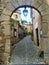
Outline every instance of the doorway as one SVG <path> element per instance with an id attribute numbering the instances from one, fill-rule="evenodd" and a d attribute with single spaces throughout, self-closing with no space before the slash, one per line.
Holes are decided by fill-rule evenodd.
<path id="1" fill-rule="evenodd" d="M 38 28 L 36 28 L 36 32 L 37 42 L 37 46 L 39 46 L 39 39 L 38 32 Z"/>
<path id="2" fill-rule="evenodd" d="M 32 58 L 36 59 L 36 58 L 34 58 L 36 55 L 37 48 L 35 49 L 34 45 L 37 43 L 37 46 L 39 46 L 39 41 L 40 41 L 39 36 L 40 34 L 38 34 L 38 31 L 40 32 L 40 29 L 41 28 L 39 24 L 40 24 L 41 21 L 40 20 L 41 19 L 41 16 L 40 13 L 38 12 L 39 11 L 34 8 L 34 7 L 25 5 L 25 6 L 21 6 L 17 8 L 13 11 L 13 13 L 11 14 L 11 19 L 13 19 L 14 20 L 14 29 L 16 27 L 16 29 L 18 30 L 17 34 L 18 34 L 18 38 L 17 38 L 18 42 L 16 42 L 13 44 L 16 47 L 14 49 L 11 57 L 11 62 L 16 63 L 16 64 L 21 64 L 21 63 L 29 63 L 29 64 L 35 61 L 36 62 L 35 60 L 33 60 Z M 37 37 L 37 41 L 36 41 L 36 37 Z M 12 40 L 13 41 L 12 43 L 15 42 Z M 13 57 L 13 55 L 16 55 Z M 13 59 L 15 59 L 15 61 Z M 12 23 L 12 20 L 11 23 Z M 32 40 L 32 39 L 34 39 Z M 17 61 L 19 61 L 17 62 Z M 39 30 L 38 30 L 39 29 Z M 15 31 L 15 30 L 14 30 Z M 34 55 L 34 56 L 33 56 Z M 15 61 L 16 61 L 16 62 Z M 21 62 L 21 63 L 20 62 Z"/>

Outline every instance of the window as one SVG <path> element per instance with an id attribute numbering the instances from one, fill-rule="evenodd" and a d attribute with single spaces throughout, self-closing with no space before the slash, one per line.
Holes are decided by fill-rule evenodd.
<path id="1" fill-rule="evenodd" d="M 18 15 L 16 15 L 16 18 L 18 18 Z"/>

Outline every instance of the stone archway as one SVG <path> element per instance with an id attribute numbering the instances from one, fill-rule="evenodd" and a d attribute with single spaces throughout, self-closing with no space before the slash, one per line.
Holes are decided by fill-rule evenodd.
<path id="1" fill-rule="evenodd" d="M 0 19 L 1 17 L 0 21 L 2 21 L 4 22 L 0 24 L 3 25 L 5 29 L 4 30 L 3 32 L 5 35 L 6 40 L 5 45 L 5 53 L 3 53 L 4 57 L 4 59 L 3 60 L 7 63 L 10 57 L 10 47 L 11 49 L 10 44 L 10 24 L 9 26 L 10 22 L 9 23 L 10 19 L 10 16 L 14 9 L 21 5 L 29 5 L 33 6 L 38 9 L 41 13 L 42 17 L 42 27 L 43 25 L 42 29 L 44 33 L 45 31 L 43 30 L 45 29 L 46 31 L 47 28 L 46 28 L 43 27 L 48 26 L 48 30 L 47 29 L 47 33 L 44 34 L 43 32 L 43 44 L 42 42 L 43 50 L 44 50 L 46 54 L 45 54 L 47 59 L 47 55 L 46 55 L 48 52 L 49 51 L 46 52 L 47 48 L 46 48 L 47 46 L 49 50 L 49 40 L 48 42 L 49 38 L 49 34 L 48 36 L 49 32 L 49 22 L 48 23 L 49 19 L 49 7 L 45 2 L 44 0 L 28 0 L 30 1 L 26 0 L 4 0 L 6 1 L 1 0 L 1 7 L 0 11 L 1 9 Z M 47 43 L 47 44 L 44 42 L 45 40 Z M 44 25 L 44 23 L 45 23 L 45 24 Z M 8 47 L 8 48 L 7 49 L 7 47 Z M 45 49 L 46 49 L 46 50 L 45 51 Z M 48 53 L 48 55 L 49 55 L 49 54 Z"/>
<path id="2" fill-rule="evenodd" d="M 40 39 L 40 29 L 41 29 L 41 23 L 42 23 L 42 16 L 40 11 L 36 8 L 30 5 L 22 5 L 17 7 L 17 8 L 15 8 L 15 10 L 11 13 L 11 16 L 10 16 L 12 19 L 17 20 L 13 18 L 13 14 L 18 11 L 17 11 L 20 8 L 26 7 L 27 8 L 28 7 L 28 8 L 31 8 L 33 13 L 32 13 L 32 16 L 33 18 L 32 18 L 33 19 L 32 22 L 34 22 L 32 26 L 34 26 L 34 30 L 35 32 L 34 32 L 34 41 L 37 46 L 37 40 L 35 41 L 36 38 L 36 31 L 35 31 L 36 23 L 38 21 L 38 25 L 39 26 L 38 29 L 39 31 L 38 31 L 39 39 L 41 40 L 39 41 L 39 46 L 40 46 L 40 48 L 42 47 L 41 45 L 43 44 L 40 44 L 40 43 L 43 43 L 41 41 L 43 41 Z M 16 28 L 18 30 L 18 24 Z M 19 14 L 20 17 L 21 19 L 21 15 Z M 34 21 L 34 17 L 36 20 Z M 17 33 L 17 37 L 18 37 L 18 33 Z M 20 10 L 19 13 L 20 13 Z M 39 20 L 40 20 L 40 21 Z M 35 22 L 36 21 L 36 22 Z M 18 32 L 18 31 L 17 31 Z"/>

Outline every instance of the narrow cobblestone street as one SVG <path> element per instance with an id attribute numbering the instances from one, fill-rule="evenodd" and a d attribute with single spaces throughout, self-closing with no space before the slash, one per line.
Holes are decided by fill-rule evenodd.
<path id="1" fill-rule="evenodd" d="M 18 64 L 29 64 L 42 63 L 40 64 L 44 63 L 43 59 L 38 57 L 37 52 L 38 48 L 33 44 L 35 43 L 31 40 L 31 36 L 26 36 L 25 38 L 15 45 L 15 47 L 12 53 L 11 60 L 11 65 Z"/>

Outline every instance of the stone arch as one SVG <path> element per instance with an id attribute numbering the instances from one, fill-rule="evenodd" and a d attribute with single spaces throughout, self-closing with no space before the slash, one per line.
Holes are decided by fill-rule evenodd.
<path id="1" fill-rule="evenodd" d="M 10 34 L 9 30 L 10 32 L 10 27 L 9 22 L 10 24 L 9 20 L 10 22 L 10 16 L 13 11 L 14 9 L 15 11 L 15 8 L 19 7 L 17 6 L 25 5 L 29 5 L 33 6 L 38 9 L 41 13 L 42 17 L 42 22 L 46 22 L 48 23 L 48 29 L 48 33 L 44 35 L 46 35 L 46 37 L 49 33 L 49 22 L 48 22 L 49 20 L 49 7 L 45 2 L 44 0 L 28 0 L 30 1 L 26 0 L 6 0 L 4 1 L 2 0 L 3 6 L 1 3 L 1 8 L 2 6 L 1 11 L 2 12 L 0 18 L 1 18 L 0 21 L 2 21 L 4 22 L 0 24 L 2 25 L 6 28 L 4 29 L 5 31 L 8 30 L 7 32 L 9 33 L 4 32 L 6 38 L 5 49 L 5 53 L 3 54 L 4 56 L 4 60 L 6 58 L 5 62 L 8 62 L 10 55 Z M 49 43 L 47 45 L 49 48 L 49 44 L 48 46 Z M 49 42 L 48 40 L 46 39 L 48 42 Z M 48 38 L 49 40 L 49 35 Z M 7 48 L 8 46 L 8 50 Z M 43 24 L 44 23 L 42 23 L 42 24 Z M 44 43 L 44 40 L 43 41 Z"/>
<path id="2" fill-rule="evenodd" d="M 35 9 L 41 16 L 41 12 L 36 8 L 32 6 L 28 5 L 23 5 L 19 6 L 16 8 L 15 9 L 11 14 L 10 18 L 14 12 L 20 8 L 25 7 L 29 7 Z"/>
<path id="3" fill-rule="evenodd" d="M 38 15 L 37 17 L 39 17 L 40 21 L 39 23 L 38 21 L 39 26 L 38 30 L 39 29 L 40 32 L 41 26 L 40 24 L 42 23 L 41 19 L 42 21 L 42 16 L 40 11 L 36 8 L 30 5 L 23 5 L 19 6 L 16 8 L 15 9 L 11 14 L 10 18 L 12 16 L 14 12 L 18 10 L 19 8 L 28 7 L 33 9 L 38 12 L 35 12 L 39 14 Z M 39 40 L 39 44 L 40 46 L 40 42 Z M 38 45 L 37 44 L 37 43 L 34 44 Z M 40 40 L 40 35 L 39 38 Z M 35 40 L 33 41 L 35 42 Z M 37 19 L 38 19 L 39 18 L 37 18 Z M 34 37 L 34 39 L 35 39 L 35 38 Z"/>

